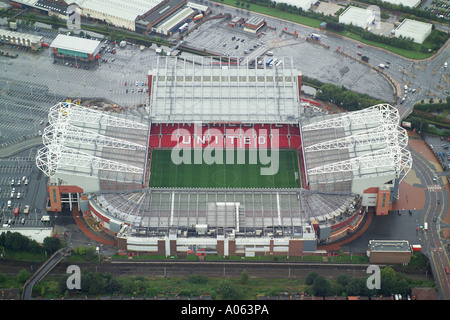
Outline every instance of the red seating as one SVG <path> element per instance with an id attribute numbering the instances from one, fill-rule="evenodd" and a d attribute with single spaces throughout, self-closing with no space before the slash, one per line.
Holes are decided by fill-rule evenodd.
<path id="1" fill-rule="evenodd" d="M 160 132 L 160 126 L 161 128 L 160 124 L 152 124 L 151 129 L 151 134 L 156 134 L 157 136 Z"/>
<path id="2" fill-rule="evenodd" d="M 291 136 L 295 135 L 300 136 L 300 132 L 299 127 L 298 125 L 291 125 L 289 128 L 289 132 Z"/>
<path id="3" fill-rule="evenodd" d="M 160 146 L 160 140 L 159 135 L 151 135 L 150 138 L 149 144 L 150 148 L 159 148 Z"/>
<path id="4" fill-rule="evenodd" d="M 301 137 L 298 135 L 293 135 L 295 136 L 291 136 L 290 141 L 290 148 L 295 149 L 299 149 L 301 146 Z"/>
<path id="5" fill-rule="evenodd" d="M 276 134 L 281 135 L 285 135 L 289 134 L 289 130 L 288 125 L 284 124 L 272 124 L 271 127 L 271 132 L 274 136 Z"/>
<path id="6" fill-rule="evenodd" d="M 164 148 L 172 148 L 176 146 L 177 146 L 178 142 L 175 138 L 175 141 L 172 141 L 172 136 L 170 135 L 163 135 L 161 139 L 161 147 Z M 181 141 L 181 138 L 180 139 Z"/>
<path id="7" fill-rule="evenodd" d="M 264 148 L 299 149 L 301 145 L 300 131 L 298 125 L 278 124 L 255 124 L 251 125 L 231 124 L 212 124 L 200 126 L 196 124 L 189 125 L 180 123 L 181 124 L 153 124 L 151 130 L 151 134 L 148 145 L 152 148 L 172 148 L 178 145 L 182 147 L 204 148 L 208 146 L 212 147 L 239 148 Z M 172 135 L 177 138 L 172 142 Z"/>
<path id="8" fill-rule="evenodd" d="M 175 131 L 178 129 L 178 124 L 161 124 L 161 134 L 170 135 Z"/>

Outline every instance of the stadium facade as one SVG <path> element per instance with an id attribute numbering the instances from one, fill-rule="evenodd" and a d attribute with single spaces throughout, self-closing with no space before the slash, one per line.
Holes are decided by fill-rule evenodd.
<path id="1" fill-rule="evenodd" d="M 49 114 L 49 125 L 43 133 L 44 147 L 37 153 L 36 164 L 49 178 L 47 210 L 61 212 L 64 208 L 81 211 L 84 216 L 92 216 L 109 232 L 116 236 L 119 250 L 171 256 L 177 255 L 213 253 L 220 255 L 281 255 L 296 256 L 317 253 L 318 245 L 335 241 L 357 230 L 372 209 L 377 214 L 387 214 L 398 192 L 398 184 L 412 166 L 411 154 L 407 150 L 407 134 L 399 125 L 398 110 L 388 105 L 378 105 L 356 112 L 326 115 L 302 102 L 300 94 L 302 76 L 290 59 L 284 59 L 282 66 L 257 68 L 251 63 L 236 63 L 239 58 L 229 59 L 160 57 L 154 69 L 148 71 L 149 102 L 145 107 L 146 117 L 137 117 L 127 113 L 104 112 L 69 103 L 60 103 L 52 107 Z M 151 154 L 160 149 L 173 149 L 188 141 L 191 148 L 207 149 L 213 140 L 223 148 L 251 150 L 262 146 L 246 143 L 252 137 L 269 148 L 293 150 L 298 156 L 298 172 L 288 172 L 300 182 L 301 188 L 235 188 L 221 187 L 199 188 L 148 188 L 152 175 Z M 207 137 L 213 129 L 215 138 L 194 143 L 199 133 Z M 265 139 L 260 139 L 260 132 L 265 132 Z"/>

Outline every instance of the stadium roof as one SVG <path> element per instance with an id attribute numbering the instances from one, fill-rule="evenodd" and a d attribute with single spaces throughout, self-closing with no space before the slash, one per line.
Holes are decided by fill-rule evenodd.
<path id="1" fill-rule="evenodd" d="M 48 176 L 65 176 L 76 177 L 68 183 L 75 183 L 86 192 L 96 192 L 102 189 L 125 190 L 141 188 L 145 169 L 146 158 L 148 126 L 136 119 L 93 110 L 70 103 L 60 103 L 50 108 L 49 119 L 49 126 L 44 129 L 43 138 L 44 147 L 38 151 L 36 161 L 38 168 Z"/>
<path id="2" fill-rule="evenodd" d="M 160 57 L 157 61 L 156 67 L 148 72 L 152 77 L 152 81 L 149 104 L 152 121 L 165 123 L 178 122 L 216 122 L 221 121 L 255 123 L 298 123 L 300 108 L 299 100 L 298 77 L 302 73 L 293 68 L 292 59 L 285 59 L 281 67 L 274 67 L 250 68 L 248 63 L 240 65 L 230 64 L 227 57 L 220 61 L 209 57 L 197 58 L 191 56 L 188 60 L 177 57 Z M 225 65 L 213 65 L 222 63 Z"/>
<path id="3" fill-rule="evenodd" d="M 352 181 L 357 178 L 391 177 L 398 178 L 403 178 L 412 167 L 412 158 L 410 153 L 407 149 L 408 139 L 406 131 L 399 126 L 399 115 L 397 109 L 389 105 L 380 104 L 360 111 L 328 116 L 305 119 L 301 125 L 304 156 L 308 182 L 312 190 L 352 191 Z M 387 178 L 388 182 L 393 178 Z"/>
<path id="4" fill-rule="evenodd" d="M 71 36 L 59 34 L 53 41 L 49 47 L 68 50 L 86 53 L 90 54 L 94 53 L 99 46 L 100 45 L 100 41 Z"/>
<path id="5" fill-rule="evenodd" d="M 91 196 L 90 203 L 95 209 L 117 223 L 125 221 L 130 223 L 132 227 L 139 227 L 153 233 L 166 233 L 168 228 L 186 229 L 198 225 L 206 225 L 213 229 L 234 229 L 237 233 L 258 234 L 258 229 L 262 234 L 279 230 L 283 236 L 294 236 L 302 233 L 302 227 L 310 224 L 312 220 L 319 221 L 333 220 L 337 222 L 354 213 L 356 207 L 359 203 L 358 196 L 347 193 L 341 194 L 327 194 L 298 189 L 186 189 L 146 189 L 138 192 L 118 193 L 105 193 Z"/>

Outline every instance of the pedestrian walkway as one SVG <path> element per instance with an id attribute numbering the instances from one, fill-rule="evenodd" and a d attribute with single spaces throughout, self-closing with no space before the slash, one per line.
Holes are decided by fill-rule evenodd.
<path id="1" fill-rule="evenodd" d="M 363 234 L 371 224 L 373 217 L 373 212 L 374 211 L 370 210 L 366 214 L 366 220 L 363 225 L 362 225 L 358 231 L 349 237 L 344 239 L 343 240 L 336 243 L 330 244 L 328 245 L 318 246 L 318 250 L 334 251 L 338 251 L 341 247 L 342 246 L 350 242 L 355 240 Z"/>
<path id="2" fill-rule="evenodd" d="M 75 204 L 73 210 L 73 216 L 76 223 L 80 230 L 87 236 L 91 239 L 99 243 L 107 245 L 116 246 L 117 246 L 117 242 L 114 240 L 107 239 L 98 235 L 89 228 L 84 221 L 84 220 L 80 215 L 78 208 Z"/>

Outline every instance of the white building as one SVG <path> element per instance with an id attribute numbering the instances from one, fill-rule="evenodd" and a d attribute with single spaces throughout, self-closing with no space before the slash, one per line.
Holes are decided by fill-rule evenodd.
<path id="1" fill-rule="evenodd" d="M 154 32 L 166 35 L 170 35 L 173 30 L 178 26 L 184 22 L 195 14 L 194 10 L 188 7 L 186 7 L 168 18 L 155 28 L 154 27 Z"/>
<path id="2" fill-rule="evenodd" d="M 398 5 L 402 5 L 405 7 L 409 7 L 413 8 L 418 6 L 420 4 L 420 0 L 383 0 L 383 2 L 392 3 L 390 4 Z"/>
<path id="3" fill-rule="evenodd" d="M 135 20 L 140 16 L 148 12 L 164 0 L 148 0 L 144 2 L 137 0 L 76 0 L 75 4 L 79 6 L 82 11 L 82 15 L 88 18 L 92 18 L 98 20 L 100 20 L 112 25 L 130 30 L 135 31 Z"/>
<path id="4" fill-rule="evenodd" d="M 371 10 L 350 6 L 339 16 L 339 23 L 357 26 L 366 29 L 375 19 L 375 12 Z"/>
<path id="5" fill-rule="evenodd" d="M 316 0 L 274 0 L 274 2 L 279 3 L 284 3 L 290 5 L 298 7 L 296 8 L 300 8 L 304 11 L 305 11 L 309 10 L 315 1 Z"/>
<path id="6" fill-rule="evenodd" d="M 401 37 L 412 38 L 415 43 L 422 44 L 430 34 L 432 29 L 432 24 L 408 19 L 405 19 L 395 30 L 395 36 L 398 37 L 403 36 Z"/>

